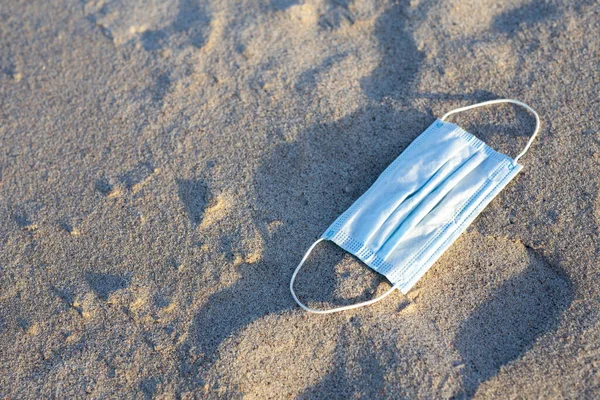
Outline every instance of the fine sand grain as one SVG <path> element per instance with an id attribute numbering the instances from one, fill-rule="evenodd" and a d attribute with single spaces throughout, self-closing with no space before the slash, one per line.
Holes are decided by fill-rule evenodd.
<path id="1" fill-rule="evenodd" d="M 600 112 L 600 5 L 597 1 L 487 0 L 208 0 L 0 0 L 0 398 L 158 398 L 337 399 L 412 398 L 600 398 Z M 306 249 L 435 118 L 455 107 L 500 97 L 518 98 L 536 108 L 542 119 L 541 135 L 524 158 L 522 171 L 405 297 L 398 293 L 369 308 L 326 316 L 308 314 L 297 307 L 288 291 L 289 277 Z M 329 243 L 317 247 L 296 283 L 301 299 L 324 308 L 367 299 L 389 288 L 387 281 Z M 533 118 L 520 108 L 504 105 L 461 114 L 451 119 L 501 152 L 518 155 L 533 128 Z"/>

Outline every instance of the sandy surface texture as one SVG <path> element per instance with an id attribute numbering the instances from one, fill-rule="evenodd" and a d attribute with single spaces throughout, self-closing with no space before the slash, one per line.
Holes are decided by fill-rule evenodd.
<path id="1" fill-rule="evenodd" d="M 477 398 L 598 398 L 600 394 L 600 102 L 600 5 L 597 1 L 487 0 L 207 0 L 0 0 L 0 398 L 274 399 Z M 521 161 L 524 169 L 405 297 L 398 292 L 369 308 L 327 316 L 308 314 L 297 307 L 287 289 L 291 273 L 307 248 L 431 122 L 452 108 L 501 97 L 517 98 L 536 108 L 542 119 L 541 135 Z M 342 305 L 369 298 L 387 289 L 390 283 L 329 243 L 317 248 L 296 282 L 300 297 L 314 306 Z M 517 107 L 504 105 L 457 115 L 451 119 L 501 152 L 518 155 L 534 126 L 532 116 Z"/>

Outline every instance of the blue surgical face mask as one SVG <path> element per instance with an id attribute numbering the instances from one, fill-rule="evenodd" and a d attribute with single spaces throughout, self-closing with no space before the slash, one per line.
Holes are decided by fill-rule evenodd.
<path id="1" fill-rule="evenodd" d="M 397 289 L 406 294 L 412 287 L 492 200 L 516 175 L 523 167 L 516 162 L 528 149 L 539 130 L 540 123 L 537 113 L 527 105 L 516 100 L 500 99 L 485 102 L 453 110 L 437 120 L 409 145 L 403 153 L 384 171 L 370 188 L 336 220 L 307 251 L 291 278 L 290 289 L 296 302 L 307 311 L 318 313 L 329 313 L 356 308 L 375 303 Z M 355 256 L 371 268 L 386 277 L 393 284 L 390 289 L 377 298 L 357 304 L 325 310 L 310 309 L 298 299 L 293 288 L 294 281 L 298 272 L 314 247 L 323 240 L 330 240 Z M 473 108 L 496 103 L 513 103 L 524 107 L 536 117 L 536 128 L 525 148 L 515 159 L 496 151 L 458 126 L 444 121 L 449 115 Z"/>

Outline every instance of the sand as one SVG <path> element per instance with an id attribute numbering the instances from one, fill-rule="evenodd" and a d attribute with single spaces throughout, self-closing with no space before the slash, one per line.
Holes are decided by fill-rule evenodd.
<path id="1" fill-rule="evenodd" d="M 600 6 L 597 1 L 387 0 L 221 0 L 84 0 L 2 1 L 0 8 L 0 398 L 312 399 L 361 398 L 596 398 L 600 396 L 600 134 L 596 124 L 600 119 Z M 306 249 L 435 118 L 456 107 L 500 97 L 520 99 L 538 110 L 543 122 L 540 137 L 521 161 L 524 169 L 405 297 L 398 292 L 369 308 L 327 316 L 308 314 L 297 307 L 288 291 L 289 277 Z M 317 248 L 297 282 L 299 296 L 316 307 L 348 304 L 383 292 L 390 283 L 330 243 Z M 518 155 L 534 125 L 528 113 L 510 105 L 459 114 L 451 119 L 502 152 Z"/>

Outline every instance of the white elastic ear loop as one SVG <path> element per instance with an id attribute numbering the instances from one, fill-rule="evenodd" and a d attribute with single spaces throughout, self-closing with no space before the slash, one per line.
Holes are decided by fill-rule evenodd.
<path id="1" fill-rule="evenodd" d="M 317 244 L 324 240 L 323 238 L 318 238 L 309 248 L 294 271 L 290 281 L 290 290 L 293 297 L 296 302 L 300 307 L 309 312 L 319 314 L 325 314 L 334 313 L 347 310 L 354 309 L 373 304 L 383 299 L 393 292 L 397 288 L 397 284 L 393 286 L 381 295 L 373 299 L 355 304 L 324 310 L 318 310 L 310 308 L 301 302 L 296 295 L 293 286 L 294 282 L 299 271 L 314 248 Z"/>
<path id="2" fill-rule="evenodd" d="M 496 99 L 475 104 L 468 106 L 455 109 L 445 114 L 441 119 L 443 121 L 449 116 L 453 114 L 468 110 L 479 107 L 493 104 L 504 103 L 512 103 L 524 107 L 534 115 L 536 122 L 536 126 L 534 132 L 530 138 L 528 142 L 522 152 L 514 158 L 515 165 L 518 161 L 523 155 L 527 152 L 533 141 L 537 135 L 540 129 L 540 119 L 538 113 L 532 108 L 526 104 L 517 100 L 509 99 Z"/>

